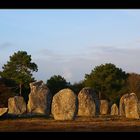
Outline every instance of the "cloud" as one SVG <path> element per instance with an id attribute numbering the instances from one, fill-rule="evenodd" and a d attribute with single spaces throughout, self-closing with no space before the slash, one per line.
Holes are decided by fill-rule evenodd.
<path id="1" fill-rule="evenodd" d="M 84 73 L 88 73 L 96 66 L 102 64 L 108 63 L 112 63 L 116 65 L 116 66 L 121 68 L 127 72 L 133 72 L 140 73 L 140 68 L 139 70 L 140 64 L 138 60 L 140 60 L 140 48 L 136 47 L 134 48 L 130 48 L 122 47 L 124 48 L 117 47 L 105 46 L 102 46 L 98 47 L 93 47 L 89 49 L 86 50 L 86 58 L 85 55 L 82 55 L 82 57 L 78 59 L 78 58 L 72 61 L 71 64 L 75 69 L 73 72 L 79 74 L 79 78 L 80 77 L 82 78 L 80 75 L 82 75 L 84 76 Z M 73 74 L 73 77 L 75 77 L 75 74 Z M 80 72 L 75 72 L 76 70 Z M 78 77 L 76 78 L 79 79 Z"/>
<path id="2" fill-rule="evenodd" d="M 38 52 L 37 50 L 37 54 L 40 59 L 41 56 L 41 58 L 53 61 L 58 61 L 56 62 L 63 61 L 67 61 L 67 58 L 65 54 L 62 54 L 53 50 L 45 48 L 44 49 L 40 49 Z"/>
<path id="3" fill-rule="evenodd" d="M 72 53 L 67 52 L 69 53 L 60 52 L 55 50 L 56 51 L 49 49 L 45 48 L 43 49 L 39 49 L 41 50 L 37 51 L 36 56 L 37 57 L 40 59 L 40 58 L 45 59 L 47 60 L 45 61 L 49 61 L 54 62 L 54 61 L 58 63 L 63 63 L 61 62 L 65 63 L 69 63 L 69 61 L 73 58 L 78 58 L 82 56 L 83 55 L 84 55 L 86 54 L 81 52 L 83 51 L 79 52 L 81 51 Z"/>
<path id="4" fill-rule="evenodd" d="M 72 73 L 70 69 L 68 68 L 64 68 L 62 76 L 67 80 L 70 81 L 72 80 Z"/>
<path id="5" fill-rule="evenodd" d="M 123 69 L 124 71 L 129 72 L 133 72 L 140 73 L 140 63 L 137 61 L 140 60 L 140 48 L 137 47 L 133 48 L 110 46 L 103 46 L 102 45 L 98 46 L 88 47 L 81 51 L 77 52 L 74 53 L 76 54 L 60 54 L 50 50 L 42 51 L 42 56 L 44 52 L 44 57 L 39 57 L 36 59 L 34 59 L 34 62 L 36 62 L 38 66 L 39 70 L 35 75 L 37 79 L 41 79 L 45 81 L 55 74 L 58 75 L 62 75 L 68 81 L 72 83 L 77 82 L 84 79 L 85 74 L 89 74 L 94 67 L 103 64 L 108 63 L 112 63 L 116 65 L 118 67 Z M 41 56 L 41 53 L 37 55 Z"/>
<path id="6" fill-rule="evenodd" d="M 5 43 L 0 44 L 0 48 L 2 49 L 7 48 L 12 46 L 13 44 L 9 42 L 5 42 Z"/>
<path id="7" fill-rule="evenodd" d="M 45 48 L 44 49 L 40 49 L 38 52 L 39 54 L 46 55 L 51 56 L 49 55 L 54 55 L 54 52 L 52 50 Z"/>
<path id="8" fill-rule="evenodd" d="M 105 53 L 114 53 L 115 52 L 116 53 L 120 53 L 124 52 L 125 48 L 121 47 L 112 46 L 108 45 L 99 45 L 97 46 L 90 46 L 89 48 L 90 52 L 94 52 Z"/>
<path id="9" fill-rule="evenodd" d="M 113 59 L 118 56 L 120 56 L 124 58 L 127 57 L 131 58 L 134 57 L 135 59 L 136 55 L 139 59 L 140 48 L 137 46 L 135 45 L 130 47 L 122 46 L 124 47 L 109 46 L 97 46 L 89 47 L 88 56 L 91 56 L 89 57 L 93 56 L 93 54 L 96 56 L 100 56 L 97 58 L 101 57 L 99 58 L 103 57 L 105 58 L 107 57 L 111 57 Z"/>
<path id="10" fill-rule="evenodd" d="M 92 48 L 89 53 L 89 56 L 94 59 L 94 56 L 98 57 L 97 58 L 97 62 L 102 63 L 112 63 L 116 65 L 124 70 L 128 72 L 135 72 L 140 73 L 139 66 L 140 68 L 140 63 L 138 61 L 140 58 L 140 48 L 139 48 L 134 45 L 136 47 L 125 47 L 125 46 L 121 48 L 122 47 L 111 47 L 105 46 L 101 47 L 101 46 L 97 48 L 97 47 L 92 47 Z M 99 50 L 95 52 L 97 53 L 94 52 L 95 49 L 96 50 Z M 94 51 L 93 49 L 94 48 Z"/>

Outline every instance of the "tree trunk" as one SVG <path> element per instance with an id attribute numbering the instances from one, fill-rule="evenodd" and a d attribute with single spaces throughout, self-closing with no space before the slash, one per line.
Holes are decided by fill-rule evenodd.
<path id="1" fill-rule="evenodd" d="M 101 100 L 101 92 L 99 92 L 99 100 Z"/>
<path id="2" fill-rule="evenodd" d="M 20 93 L 19 93 L 21 97 L 22 88 L 22 84 L 20 82 L 19 86 L 20 90 Z"/>

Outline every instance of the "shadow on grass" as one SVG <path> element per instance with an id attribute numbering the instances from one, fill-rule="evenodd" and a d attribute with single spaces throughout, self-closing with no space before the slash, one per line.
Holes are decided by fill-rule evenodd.
<path id="1" fill-rule="evenodd" d="M 73 119 L 75 120 L 66 121 L 69 122 L 75 121 L 76 122 L 83 121 L 81 122 L 85 121 L 90 122 L 88 121 L 94 122 L 98 121 L 102 122 L 107 121 L 130 121 L 128 122 L 135 121 L 139 121 L 140 119 L 131 119 L 120 116 L 103 115 L 97 115 L 99 116 L 89 117 L 77 116 Z M 6 114 L 0 117 L 0 121 L 7 120 L 18 120 L 23 119 L 21 120 L 26 119 L 24 120 L 29 119 L 42 119 L 53 120 L 57 122 L 65 122 L 62 120 L 63 121 L 57 120 L 56 121 L 50 113 L 49 117 L 48 115 L 36 114 L 28 114 L 16 115 L 10 114 Z"/>
<path id="2" fill-rule="evenodd" d="M 3 120 L 9 120 L 22 119 L 27 119 L 38 118 L 42 119 L 40 118 L 45 119 L 52 119 L 53 118 L 50 114 L 50 116 L 39 114 L 28 114 L 16 115 L 10 114 L 6 114 L 0 117 L 0 121 Z"/>

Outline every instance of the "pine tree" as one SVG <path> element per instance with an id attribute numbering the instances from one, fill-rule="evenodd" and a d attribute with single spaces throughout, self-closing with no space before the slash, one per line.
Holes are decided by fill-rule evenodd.
<path id="1" fill-rule="evenodd" d="M 36 64 L 30 61 L 33 59 L 31 59 L 31 55 L 28 55 L 26 51 L 17 51 L 19 52 L 15 52 L 11 57 L 10 55 L 10 61 L 8 61 L 6 65 L 5 63 L 3 67 L 2 66 L 3 71 L 0 72 L 0 76 L 3 78 L 5 78 L 13 80 L 18 84 L 19 88 L 19 93 L 21 96 L 22 92 L 22 86 L 25 85 L 23 86 L 28 86 L 30 82 L 34 81 L 34 78 L 32 76 L 32 72 L 37 72 L 38 70 L 38 68 Z"/>
<path id="2" fill-rule="evenodd" d="M 124 94 L 126 90 L 126 81 L 128 74 L 127 76 L 126 72 L 121 69 L 116 67 L 115 65 L 110 63 L 106 63 L 106 64 L 98 66 L 97 66 L 92 70 L 90 74 L 86 74 L 85 77 L 85 82 L 84 80 L 85 86 L 93 87 L 99 94 L 100 98 L 104 97 L 110 100 L 114 100 L 118 98 L 122 93 Z"/>

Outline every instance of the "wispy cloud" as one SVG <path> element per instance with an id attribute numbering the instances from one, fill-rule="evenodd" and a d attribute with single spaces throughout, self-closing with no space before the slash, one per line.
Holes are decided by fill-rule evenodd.
<path id="1" fill-rule="evenodd" d="M 95 46 L 90 46 L 89 49 L 92 53 L 93 51 L 96 52 L 110 53 L 114 52 L 119 53 L 117 52 L 122 53 L 120 52 L 124 51 L 124 49 L 119 47 L 106 45 L 99 45 Z"/>
<path id="2" fill-rule="evenodd" d="M 68 53 L 60 52 L 45 48 L 46 49 L 39 49 L 41 50 L 37 51 L 37 55 L 39 56 L 40 59 L 40 55 L 43 59 L 47 58 L 45 59 L 58 62 L 69 62 L 72 58 L 76 58 L 82 56 L 82 52 L 72 53 Z"/>
<path id="3" fill-rule="evenodd" d="M 77 82 L 84 79 L 84 77 L 86 73 L 90 73 L 91 71 L 95 66 L 107 63 L 112 63 L 119 67 L 128 72 L 135 72 L 140 73 L 139 66 L 140 68 L 140 63 L 136 60 L 140 60 L 140 48 L 136 47 L 135 48 L 131 48 L 111 46 L 106 46 L 100 45 L 98 46 L 88 47 L 78 52 L 75 52 L 75 54 L 61 54 L 51 50 L 46 49 L 39 53 L 39 56 L 43 55 L 45 57 L 40 57 L 37 61 L 35 60 L 39 66 L 39 71 L 37 75 L 36 73 L 36 77 L 40 77 L 45 81 L 55 74 L 58 74 L 63 76 L 68 81 L 72 82 Z"/>
<path id="4" fill-rule="evenodd" d="M 47 54 L 47 56 L 54 55 L 54 52 L 52 50 L 45 48 L 44 49 L 40 49 L 38 52 L 38 53 L 46 56 Z"/>
<path id="5" fill-rule="evenodd" d="M 62 76 L 69 81 L 71 81 L 73 77 L 72 76 L 72 71 L 67 67 L 66 66 L 63 70 L 63 72 Z"/>
<path id="6" fill-rule="evenodd" d="M 63 60 L 65 56 L 64 55 L 52 50 L 45 48 L 43 49 L 41 49 L 37 52 L 39 56 L 43 56 L 41 57 L 45 58 L 58 61 Z"/>
<path id="7" fill-rule="evenodd" d="M 13 44 L 9 42 L 5 42 L 1 44 L 0 45 L 0 49 L 8 48 L 12 46 L 13 46 Z"/>
<path id="8" fill-rule="evenodd" d="M 135 45 L 134 46 L 136 47 L 130 46 L 132 47 L 124 47 L 126 46 L 122 47 L 110 46 L 95 46 L 89 47 L 89 54 L 97 53 L 101 54 L 105 54 L 103 55 L 107 54 L 112 56 L 112 54 L 117 55 L 126 55 L 131 54 L 131 56 L 134 55 L 138 54 L 139 52 L 140 54 L 140 48 Z"/>

